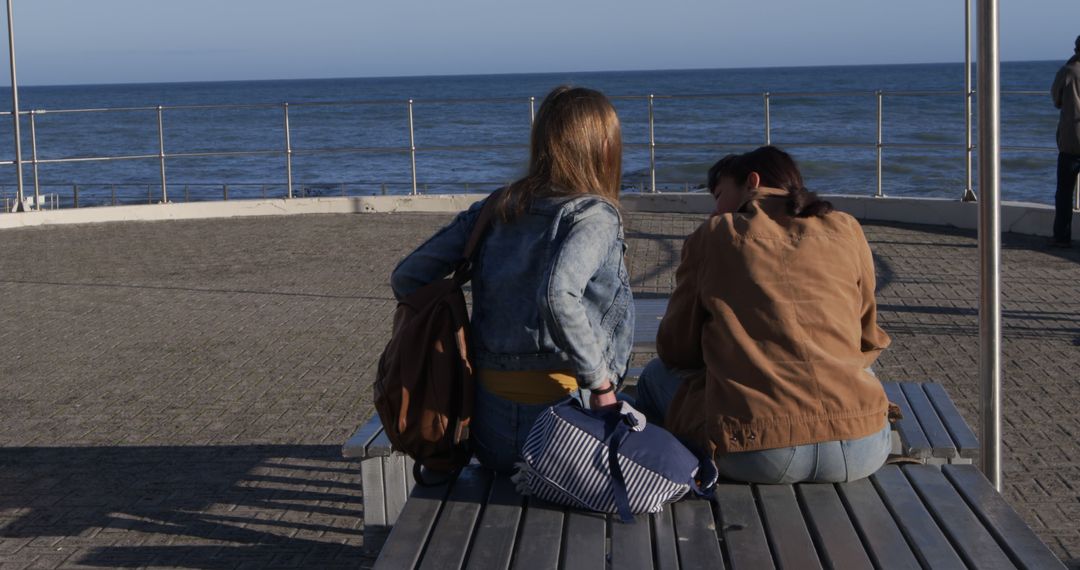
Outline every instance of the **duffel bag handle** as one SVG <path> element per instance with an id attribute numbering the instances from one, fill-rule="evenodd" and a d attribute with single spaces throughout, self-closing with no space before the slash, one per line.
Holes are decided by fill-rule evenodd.
<path id="1" fill-rule="evenodd" d="M 622 523 L 630 523 L 634 522 L 624 477 L 618 462 L 619 448 L 629 434 L 631 428 L 624 415 L 620 414 L 612 430 L 605 443 L 608 449 L 608 459 L 615 505 Z"/>

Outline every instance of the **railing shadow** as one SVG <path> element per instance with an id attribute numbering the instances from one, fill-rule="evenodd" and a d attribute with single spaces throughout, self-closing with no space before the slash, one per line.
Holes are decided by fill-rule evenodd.
<path id="1" fill-rule="evenodd" d="M 9 515 L 0 530 L 2 539 L 58 538 L 57 545 L 76 550 L 67 563 L 111 567 L 165 566 L 208 569 L 275 566 L 296 567 L 358 566 L 363 556 L 359 473 L 341 458 L 338 446 L 273 445 L 267 446 L 62 447 L 0 448 L 0 512 Z"/>

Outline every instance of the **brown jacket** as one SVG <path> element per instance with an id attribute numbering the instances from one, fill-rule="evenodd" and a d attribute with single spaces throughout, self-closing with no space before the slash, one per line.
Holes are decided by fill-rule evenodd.
<path id="1" fill-rule="evenodd" d="M 685 381 L 666 414 L 671 431 L 716 453 L 738 452 L 864 437 L 884 428 L 888 405 L 881 383 L 865 370 L 891 341 L 876 322 L 875 277 L 871 251 L 858 222 L 846 213 L 832 212 L 823 217 L 797 218 L 786 214 L 786 191 L 761 187 L 737 213 L 713 216 L 686 239 L 676 277 L 676 287 L 657 335 L 657 353 L 668 366 L 683 369 L 703 369 Z"/>

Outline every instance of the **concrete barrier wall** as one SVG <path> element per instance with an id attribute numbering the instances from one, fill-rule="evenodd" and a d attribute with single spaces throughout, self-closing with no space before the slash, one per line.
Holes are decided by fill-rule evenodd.
<path id="1" fill-rule="evenodd" d="M 458 212 L 481 197 L 476 194 L 450 195 L 345 197 L 248 200 L 97 207 L 0 214 L 0 229 L 34 226 L 133 221 L 152 221 L 308 214 L 345 213 Z M 978 204 L 961 202 L 953 199 L 888 197 L 878 198 L 860 196 L 830 195 L 828 199 L 838 208 L 862 220 L 888 221 L 946 226 L 967 229 L 977 229 Z M 713 206 L 712 197 L 704 193 L 635 194 L 623 195 L 622 206 L 629 211 L 708 214 Z M 1003 231 L 1029 235 L 1050 236 L 1054 215 L 1052 206 L 1019 202 L 1003 202 L 1001 209 Z M 1073 213 L 1073 239 L 1080 240 L 1080 214 Z"/>
<path id="2" fill-rule="evenodd" d="M 978 229 L 978 203 L 939 198 L 910 198 L 896 197 L 876 198 L 868 196 L 826 195 L 836 208 L 852 215 L 862 221 L 886 221 L 944 226 L 965 229 Z M 1007 201 L 1001 203 L 1001 224 L 1003 231 L 1027 235 L 1051 236 L 1054 211 L 1053 206 L 1032 203 Z M 633 211 L 707 213 L 712 209 L 713 203 L 711 196 L 703 193 L 653 194 L 626 195 L 623 201 L 624 207 Z M 1073 240 L 1080 240 L 1080 213 L 1073 213 Z"/>

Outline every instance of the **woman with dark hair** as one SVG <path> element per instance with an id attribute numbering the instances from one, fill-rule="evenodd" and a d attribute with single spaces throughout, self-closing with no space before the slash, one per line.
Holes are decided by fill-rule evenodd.
<path id="1" fill-rule="evenodd" d="M 890 341 L 888 335 L 877 325 L 874 269 L 870 248 L 857 221 L 806 189 L 795 161 L 784 151 L 769 146 L 721 159 L 709 170 L 709 189 L 717 200 L 714 215 L 686 239 L 676 277 L 676 286 L 657 334 L 657 356 L 644 370 L 638 385 L 638 408 L 682 438 L 714 453 L 719 472 L 727 478 L 763 483 L 842 482 L 869 476 L 886 461 L 891 445 L 887 400 L 881 384 L 868 368 Z"/>
<path id="2" fill-rule="evenodd" d="M 624 258 L 624 234 L 618 206 L 621 171 L 621 130 L 613 106 L 601 92 L 583 88 L 557 87 L 542 102 L 532 128 L 528 174 L 496 195 L 498 216 L 481 245 L 472 274 L 472 347 L 478 382 L 470 439 L 480 463 L 500 471 L 511 471 L 535 418 L 550 405 L 582 390 L 589 396 L 582 396 L 593 408 L 616 404 L 614 386 L 625 373 L 632 341 L 633 305 Z M 454 270 L 484 201 L 475 204 L 404 259 L 394 270 L 390 282 L 398 299 Z"/>

